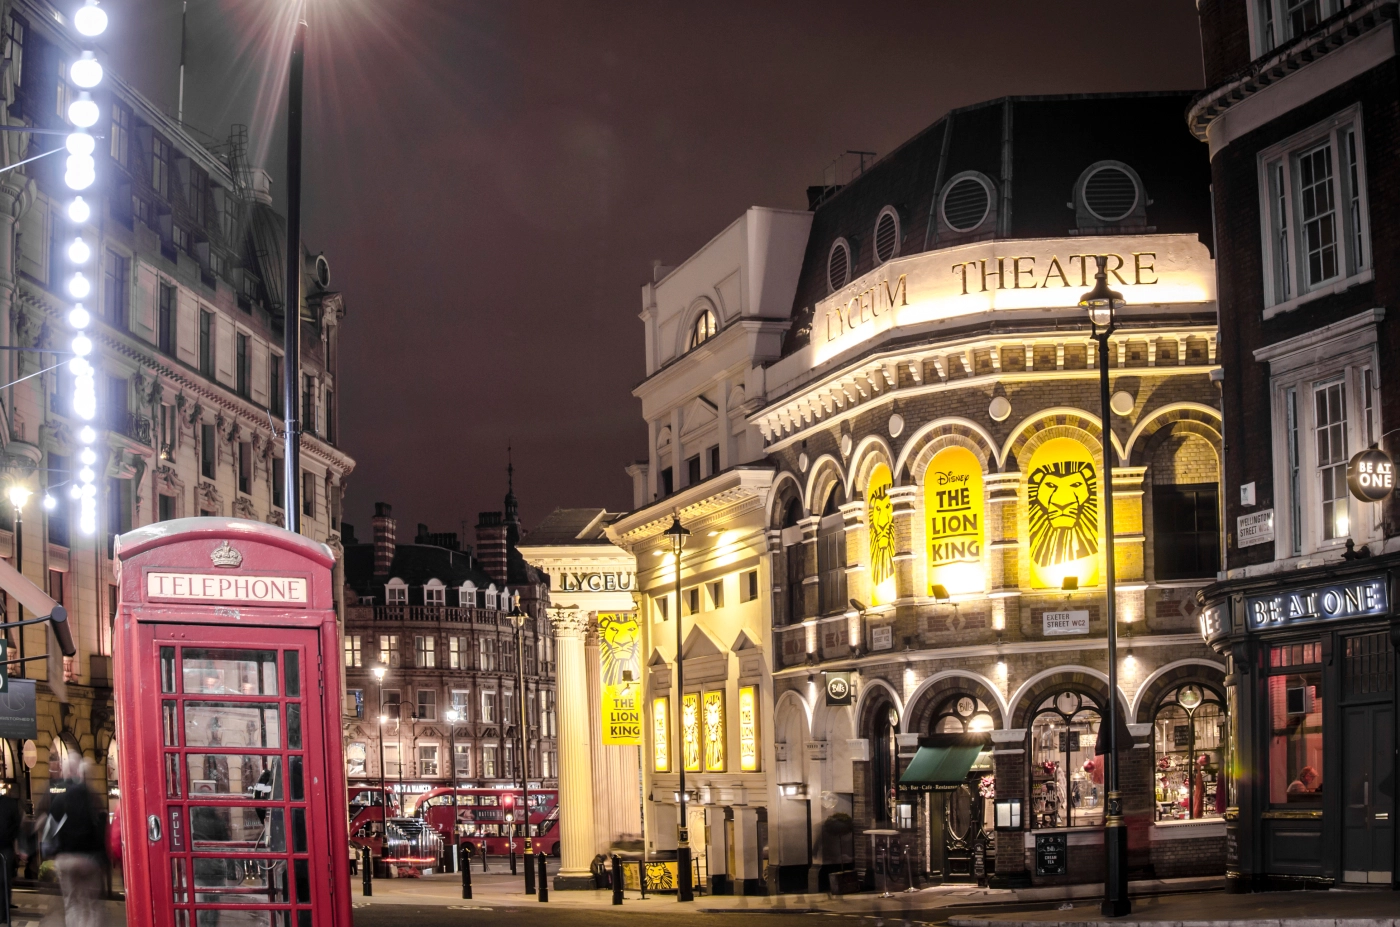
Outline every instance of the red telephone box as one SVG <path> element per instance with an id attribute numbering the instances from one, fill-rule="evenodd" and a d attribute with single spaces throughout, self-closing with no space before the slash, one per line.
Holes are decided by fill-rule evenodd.
<path id="1" fill-rule="evenodd" d="M 351 927 L 340 693 L 340 655 L 332 589 L 333 554 L 325 545 L 270 525 L 245 520 L 201 517 L 162 522 L 127 533 L 115 542 L 121 598 L 114 636 L 118 727 L 123 759 L 119 772 L 128 923 L 163 927 L 195 927 L 207 923 L 256 927 Z"/>

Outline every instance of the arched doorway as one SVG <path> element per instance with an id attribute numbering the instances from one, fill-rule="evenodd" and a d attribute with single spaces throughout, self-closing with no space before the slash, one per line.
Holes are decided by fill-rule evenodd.
<path id="1" fill-rule="evenodd" d="M 993 709 L 974 692 L 954 692 L 944 697 L 932 714 L 928 742 L 931 746 L 961 744 L 981 747 L 961 782 L 926 793 L 925 819 L 928 823 L 928 856 L 930 873 L 941 873 L 946 881 L 977 881 L 994 871 L 995 833 L 992 824 L 991 804 L 994 793 L 990 732 L 997 726 Z"/>

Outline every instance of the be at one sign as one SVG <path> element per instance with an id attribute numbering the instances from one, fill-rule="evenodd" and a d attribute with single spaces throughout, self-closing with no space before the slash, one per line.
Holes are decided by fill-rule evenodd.
<path id="1" fill-rule="evenodd" d="M 1355 454 L 1349 461 L 1347 468 L 1347 482 L 1352 495 L 1363 502 L 1378 502 L 1390 495 L 1394 488 L 1394 465 L 1389 455 L 1377 448 L 1373 447 Z"/>

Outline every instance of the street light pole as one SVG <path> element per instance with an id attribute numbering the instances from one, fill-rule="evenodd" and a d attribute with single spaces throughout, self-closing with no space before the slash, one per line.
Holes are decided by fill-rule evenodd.
<path id="1" fill-rule="evenodd" d="M 459 808 L 458 799 L 457 777 L 455 767 L 455 725 L 461 714 L 455 709 L 450 708 L 446 711 L 445 716 L 449 723 L 449 761 L 451 772 L 450 778 L 452 794 L 452 803 L 454 812 L 451 832 L 453 864 L 460 868 L 461 862 L 458 853 L 457 831 L 458 813 Z"/>
<path id="2" fill-rule="evenodd" d="M 376 680 L 376 700 L 378 707 L 377 721 L 378 727 L 379 771 L 379 796 L 383 820 L 382 824 L 387 835 L 388 806 L 387 797 L 385 791 L 386 786 L 384 742 L 384 725 L 386 718 L 383 710 L 382 693 L 382 683 L 387 671 L 383 665 L 373 666 L 371 671 Z"/>
<path id="3" fill-rule="evenodd" d="M 1105 821 L 1106 878 L 1101 913 L 1107 917 L 1120 917 L 1131 913 L 1127 873 L 1128 838 L 1120 792 L 1118 728 L 1118 682 L 1114 524 L 1112 478 L 1112 437 L 1108 357 L 1109 339 L 1115 329 L 1114 313 L 1126 304 L 1121 294 L 1107 286 L 1107 255 L 1096 255 L 1095 287 L 1080 298 L 1079 306 L 1088 311 L 1093 338 L 1098 342 L 1103 472 L 1101 476 L 1104 519 L 1105 580 L 1109 703 L 1106 721 L 1108 725 L 1107 810 Z"/>
<path id="4" fill-rule="evenodd" d="M 14 549 L 16 570 L 23 574 L 23 529 L 22 514 L 23 508 L 32 494 L 30 490 L 18 482 L 9 486 L 8 497 L 14 511 Z M 25 638 L 24 627 L 19 627 L 17 633 L 19 659 L 14 676 L 21 678 L 26 677 L 25 646 Z M 17 601 L 17 620 L 23 622 L 23 605 Z"/>
<path id="5" fill-rule="evenodd" d="M 285 373 L 283 387 L 285 436 L 284 483 L 286 529 L 299 534 L 302 508 L 299 456 L 302 425 L 298 406 L 300 371 L 299 359 L 301 295 L 303 272 L 300 231 L 301 218 L 302 117 L 303 80 L 306 21 L 299 17 L 294 32 L 289 75 L 287 170 L 288 205 L 287 210 L 286 273 L 283 298 L 284 354 Z"/>
<path id="6" fill-rule="evenodd" d="M 528 741 L 527 730 L 528 714 L 526 702 L 523 639 L 523 628 L 530 615 L 521 609 L 517 592 L 512 612 L 509 616 L 514 626 L 517 649 L 517 690 L 522 798 L 523 808 L 522 812 L 525 842 L 523 850 L 526 888 L 526 895 L 534 893 L 533 851 L 530 836 L 530 816 L 528 778 Z"/>
<path id="7" fill-rule="evenodd" d="M 665 533 L 671 540 L 675 563 L 676 625 L 676 693 L 678 742 L 681 749 L 677 750 L 679 781 L 678 801 L 679 807 L 677 861 L 678 902 L 693 902 L 693 890 L 691 864 L 691 851 L 688 841 L 687 798 L 685 779 L 686 758 L 685 753 L 683 645 L 682 622 L 682 590 L 681 583 L 682 551 L 690 532 L 682 526 L 676 513 L 670 526 Z"/>

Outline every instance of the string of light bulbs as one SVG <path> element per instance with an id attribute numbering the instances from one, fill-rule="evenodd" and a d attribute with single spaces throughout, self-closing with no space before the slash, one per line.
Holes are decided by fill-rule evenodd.
<path id="1" fill-rule="evenodd" d="M 91 217 L 91 208 L 80 193 L 95 183 L 95 138 L 87 131 L 99 120 L 99 109 L 90 92 L 102 82 L 104 74 L 92 48 L 87 46 L 69 68 L 69 79 L 80 91 L 68 107 L 67 118 L 75 129 L 66 136 L 67 159 L 64 181 L 75 194 L 66 211 L 75 230 L 66 252 L 73 271 L 67 282 L 68 293 L 75 300 L 67 319 L 74 333 L 70 344 L 74 357 L 68 364 L 74 377 L 73 412 L 83 423 L 78 432 L 78 469 L 70 493 L 79 504 L 79 528 L 82 533 L 90 535 L 96 532 L 97 491 L 94 467 L 97 463 L 96 442 L 97 434 L 92 424 L 97 414 L 95 371 L 88 357 L 94 347 L 86 332 L 92 318 L 83 301 L 92 293 L 92 282 L 84 271 L 93 256 L 92 248 L 83 237 L 83 227 Z M 73 16 L 74 29 L 86 40 L 94 39 L 105 31 L 109 18 L 94 0 L 87 0 Z"/>

